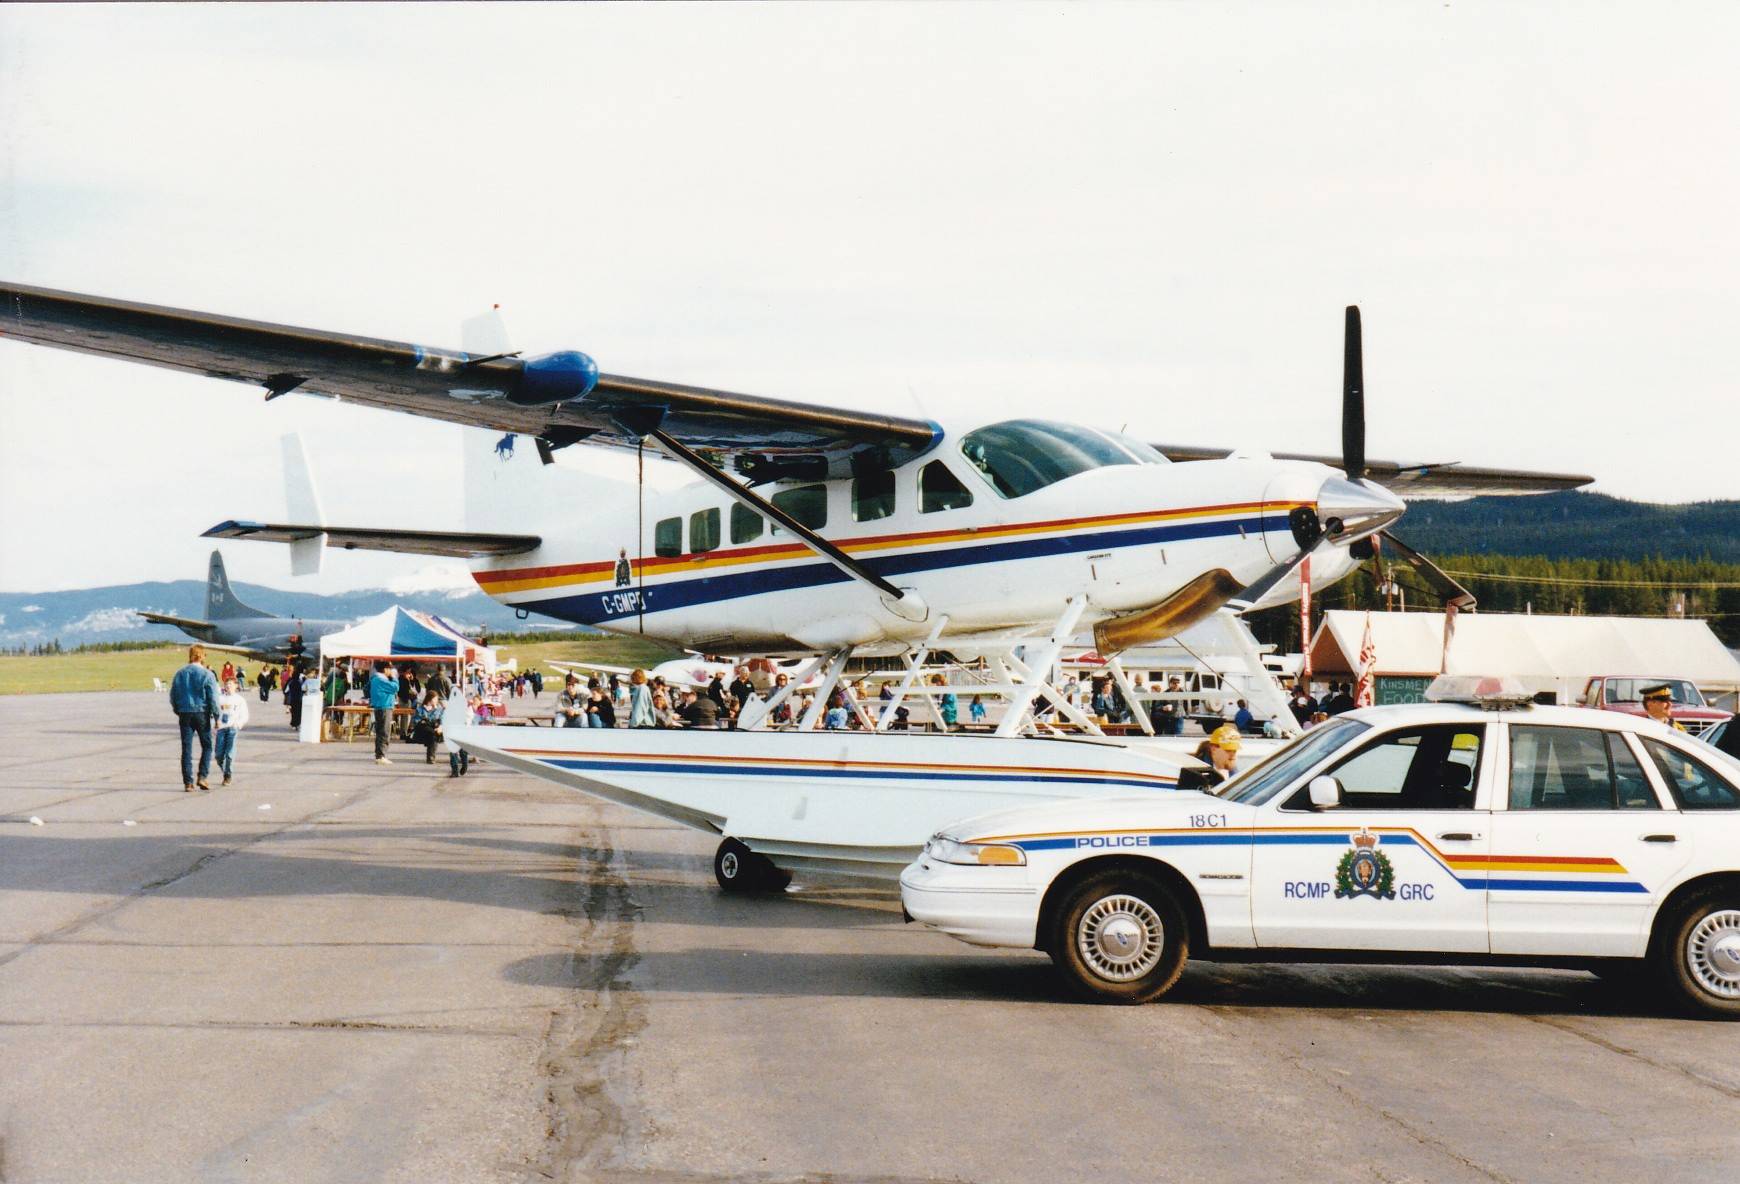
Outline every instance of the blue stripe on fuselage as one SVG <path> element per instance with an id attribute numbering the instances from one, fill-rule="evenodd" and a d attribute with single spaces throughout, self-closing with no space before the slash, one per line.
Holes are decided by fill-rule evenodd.
<path id="1" fill-rule="evenodd" d="M 1061 534 L 979 545 L 947 546 L 901 554 L 861 558 L 865 567 L 883 578 L 980 564 L 1260 532 L 1266 529 L 1287 530 L 1285 516 L 1258 516 L 1082 534 Z M 639 611 L 650 614 L 773 592 L 817 587 L 846 582 L 851 578 L 829 563 L 819 560 L 811 562 L 788 562 L 780 567 L 676 579 L 644 587 L 645 604 Z M 512 601 L 512 607 L 586 624 L 634 617 L 637 611 L 618 608 L 623 590 L 600 586 L 599 590 L 538 600 Z"/>
<path id="2" fill-rule="evenodd" d="M 559 768 L 578 771 L 596 771 L 728 775 L 751 777 L 843 778 L 877 780 L 1031 782 L 1128 786 L 1149 790 L 1172 790 L 1173 783 L 1089 774 L 1058 775 L 1024 772 L 998 773 L 955 771 L 894 771 L 874 769 L 712 765 L 698 762 L 668 761 L 621 761 L 539 757 L 540 762 Z"/>

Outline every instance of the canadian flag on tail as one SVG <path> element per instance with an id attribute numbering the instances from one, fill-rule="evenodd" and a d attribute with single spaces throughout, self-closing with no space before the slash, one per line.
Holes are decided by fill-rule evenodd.
<path id="1" fill-rule="evenodd" d="M 1354 696 L 1355 708 L 1372 706 L 1375 701 L 1375 647 L 1372 636 L 1371 614 L 1367 612 L 1363 636 L 1359 654 L 1359 664 Z"/>

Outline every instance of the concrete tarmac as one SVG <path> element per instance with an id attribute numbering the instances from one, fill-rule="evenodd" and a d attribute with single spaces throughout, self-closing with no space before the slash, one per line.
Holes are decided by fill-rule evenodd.
<path id="1" fill-rule="evenodd" d="M 235 786 L 199 796 L 180 792 L 174 723 L 160 694 L 12 697 L 0 700 L 0 1181 L 592 1181 L 693 1184 L 715 1181 L 1457 1181 L 1732 1180 L 1740 1163 L 1740 1026 L 1670 1018 L 1572 971 L 1192 966 L 1167 1002 L 1131 1010 L 1066 1003 L 1043 955 L 975 950 L 901 921 L 892 891 L 833 880 L 770 899 L 723 898 L 712 885 L 710 838 L 487 765 L 457 781 L 402 744 L 391 767 L 373 765 L 366 745 L 297 745 L 273 702 L 242 735 Z"/>

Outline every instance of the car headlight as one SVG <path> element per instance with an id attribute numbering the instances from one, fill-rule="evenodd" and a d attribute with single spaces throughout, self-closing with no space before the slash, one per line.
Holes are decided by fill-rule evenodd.
<path id="1" fill-rule="evenodd" d="M 942 835 L 931 837 L 926 845 L 924 854 L 940 862 L 959 865 L 1014 866 L 1027 864 L 1024 851 L 1016 846 L 1000 844 L 974 844 L 960 842 Z"/>

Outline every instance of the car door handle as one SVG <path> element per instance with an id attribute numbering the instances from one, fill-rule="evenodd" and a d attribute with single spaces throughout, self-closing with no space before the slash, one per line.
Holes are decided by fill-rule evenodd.
<path id="1" fill-rule="evenodd" d="M 1642 841 L 1648 843 L 1673 843 L 1677 841 L 1677 836 L 1673 834 L 1659 833 L 1661 834 L 1647 834 L 1640 836 Z"/>
<path id="2" fill-rule="evenodd" d="M 1438 839 L 1442 841 L 1474 841 L 1480 839 L 1483 835 L 1473 832 L 1444 832 L 1437 835 Z"/>

